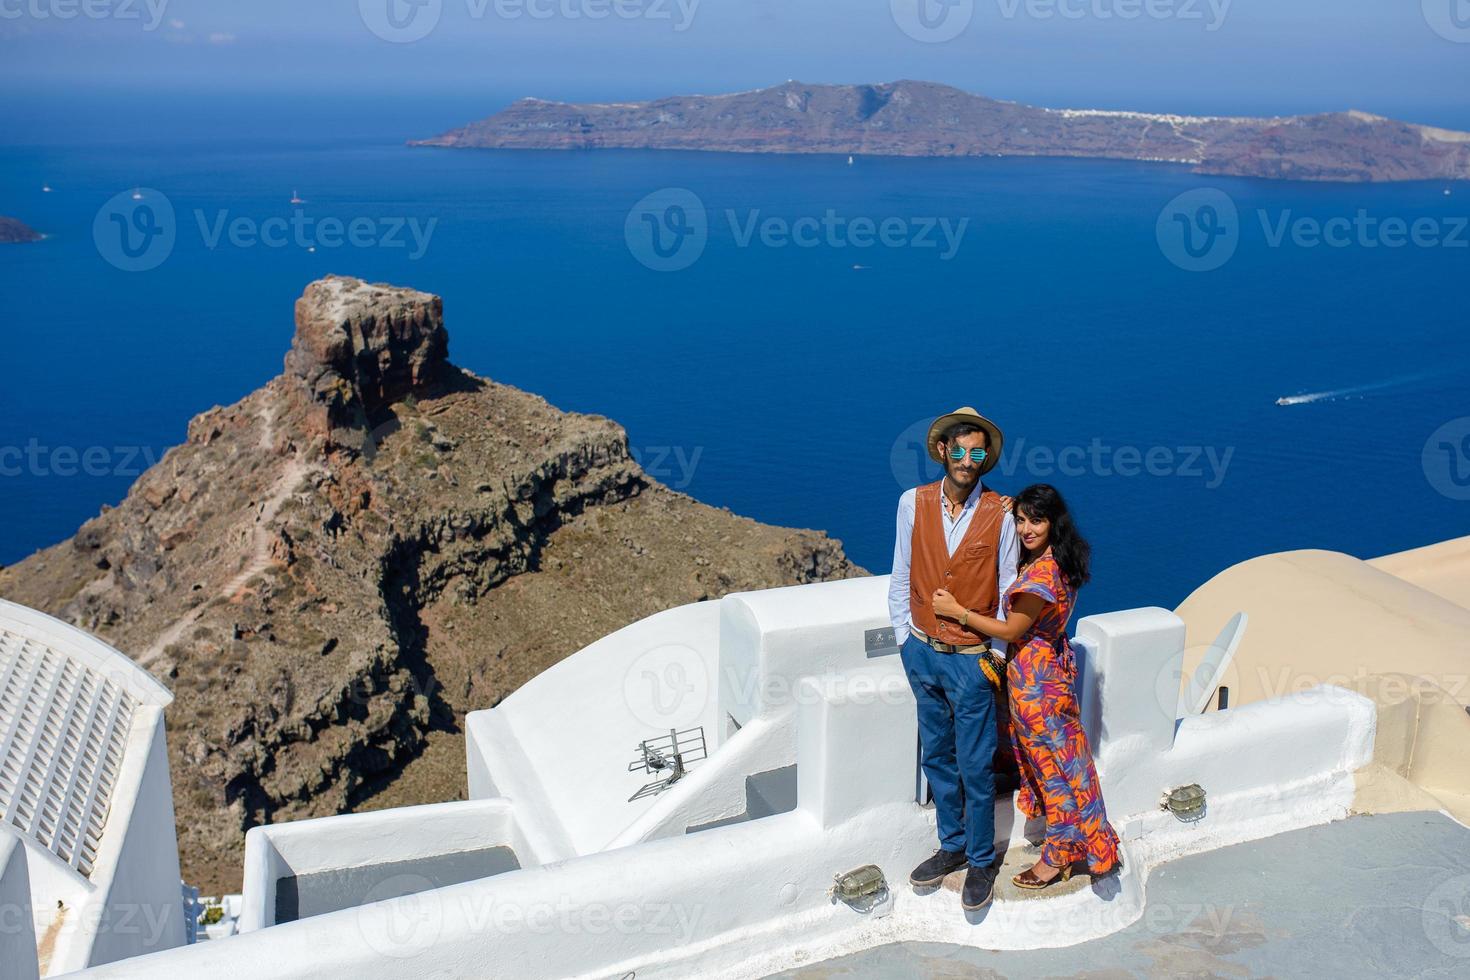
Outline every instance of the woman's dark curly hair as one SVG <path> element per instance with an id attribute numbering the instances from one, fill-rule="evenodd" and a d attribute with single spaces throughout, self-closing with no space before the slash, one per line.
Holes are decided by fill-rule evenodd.
<path id="1" fill-rule="evenodd" d="M 1014 498 L 1013 511 L 1017 514 L 1024 514 L 1033 520 L 1045 520 L 1050 522 L 1049 545 L 1063 575 L 1071 588 L 1079 589 L 1090 580 L 1091 547 L 1079 532 L 1063 497 L 1053 486 L 1046 484 L 1035 484 L 1025 488 Z M 1021 558 L 1023 562 L 1028 558 L 1023 547 Z"/>

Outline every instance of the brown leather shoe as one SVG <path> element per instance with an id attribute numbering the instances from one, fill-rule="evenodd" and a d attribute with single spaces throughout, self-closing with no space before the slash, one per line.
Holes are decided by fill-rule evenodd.
<path id="1" fill-rule="evenodd" d="M 1033 869 L 1029 868 L 1012 878 L 1013 884 L 1020 888 L 1034 890 L 1042 889 L 1056 882 L 1069 880 L 1073 872 L 1074 864 L 1070 863 L 1059 869 L 1059 874 L 1048 880 L 1043 880 L 1036 876 Z"/>

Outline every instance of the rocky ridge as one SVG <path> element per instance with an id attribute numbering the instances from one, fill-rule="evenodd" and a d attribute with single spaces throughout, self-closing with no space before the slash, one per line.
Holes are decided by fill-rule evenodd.
<path id="1" fill-rule="evenodd" d="M 836 542 L 820 532 L 770 527 L 696 501 L 649 478 L 631 457 L 625 431 L 607 418 L 561 412 L 534 395 L 452 366 L 438 296 L 332 276 L 310 285 L 296 305 L 296 331 L 283 374 L 235 405 L 207 410 L 189 424 L 187 439 L 141 476 L 124 501 L 85 524 L 74 537 L 0 571 L 0 594 L 90 630 L 142 662 L 175 691 L 167 722 L 179 836 L 186 878 L 209 893 L 238 888 L 244 831 L 257 824 L 359 809 L 458 798 L 464 791 L 462 720 L 465 712 L 494 705 L 535 674 L 604 634 L 665 608 L 734 591 L 864 575 Z"/>
<path id="2" fill-rule="evenodd" d="M 903 81 L 872 85 L 814 85 L 794 81 L 756 91 L 725 95 L 672 97 L 645 102 L 579 105 L 526 98 L 485 119 L 413 145 L 470 148 L 535 149 L 639 148 L 764 153 L 814 153 L 916 156 L 1035 156 L 1100 158 L 1188 164 L 1199 173 L 1279 179 L 1362 182 L 1470 178 L 1470 135 L 1351 111 L 1277 118 L 1209 117 L 1094 110 L 1054 110 L 992 99 L 931 82 Z"/>

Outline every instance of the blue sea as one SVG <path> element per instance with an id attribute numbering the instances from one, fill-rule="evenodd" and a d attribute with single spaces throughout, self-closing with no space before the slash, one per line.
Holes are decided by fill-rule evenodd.
<path id="1" fill-rule="evenodd" d="M 278 127 L 247 98 L 154 106 L 146 126 L 118 123 L 118 105 L 99 98 L 67 114 L 19 109 L 0 152 L 0 210 L 47 234 L 38 245 L 0 247 L 4 365 L 0 401 L 0 563 L 61 540 L 126 491 L 142 465 L 182 439 L 193 414 L 237 400 L 278 374 L 292 334 L 292 303 L 310 280 L 335 272 L 442 294 L 454 361 L 475 372 L 540 394 L 557 407 L 618 420 L 647 470 L 681 492 L 765 522 L 828 530 L 863 567 L 888 572 L 899 493 L 938 474 L 921 449 L 930 418 L 972 404 L 1005 428 L 1008 450 L 988 482 L 1007 493 L 1042 479 L 1063 489 L 1096 550 L 1095 583 L 1083 593 L 1083 614 L 1138 605 L 1173 606 L 1220 569 L 1261 553 L 1319 547 L 1369 557 L 1470 533 L 1469 184 L 1338 185 L 1201 177 L 1178 165 L 1023 159 L 938 160 L 638 152 L 498 152 L 408 148 L 404 142 L 489 113 L 504 100 L 463 94 L 435 105 L 314 104 Z"/>

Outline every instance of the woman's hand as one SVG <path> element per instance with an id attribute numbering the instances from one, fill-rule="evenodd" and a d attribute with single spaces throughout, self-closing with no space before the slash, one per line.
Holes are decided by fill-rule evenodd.
<path id="1" fill-rule="evenodd" d="M 938 589 L 932 597 L 932 607 L 937 615 L 952 619 L 957 620 L 964 614 L 965 609 L 948 590 Z"/>
<path id="2" fill-rule="evenodd" d="M 1019 640 L 1030 628 L 1043 611 L 1046 604 L 1039 596 L 1032 593 L 1020 592 L 1013 595 L 1007 619 L 1003 621 L 971 611 L 967 618 L 967 628 L 992 638 L 1012 642 Z M 934 613 L 957 621 L 966 611 L 948 590 L 939 589 L 935 592 L 931 601 Z"/>

